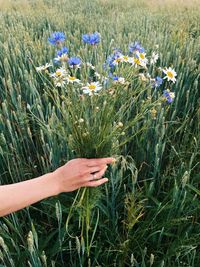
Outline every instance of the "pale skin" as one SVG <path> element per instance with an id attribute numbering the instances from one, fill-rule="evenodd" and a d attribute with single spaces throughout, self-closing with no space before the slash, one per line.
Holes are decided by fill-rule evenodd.
<path id="1" fill-rule="evenodd" d="M 107 166 L 116 160 L 113 158 L 89 159 L 79 158 L 77 159 L 71 160 L 64 165 L 55 170 L 55 171 L 30 180 L 25 181 L 13 184 L 0 186 L 0 217 L 4 216 L 24 208 L 44 199 L 53 196 L 59 195 L 60 193 L 69 192 L 73 191 L 82 187 L 96 187 L 101 185 L 107 182 L 109 180 L 106 178 L 102 178 L 107 168 Z"/>

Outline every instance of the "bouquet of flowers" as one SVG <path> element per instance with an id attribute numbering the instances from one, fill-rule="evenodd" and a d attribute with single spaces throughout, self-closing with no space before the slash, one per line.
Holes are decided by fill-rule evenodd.
<path id="1" fill-rule="evenodd" d="M 67 142 L 69 147 L 74 153 L 76 157 L 96 158 L 109 156 L 113 156 L 117 157 L 122 154 L 124 145 L 131 141 L 142 131 L 151 126 L 151 122 L 156 119 L 156 114 L 164 107 L 168 106 L 175 99 L 175 94 L 172 90 L 172 85 L 176 80 L 176 73 L 171 67 L 167 68 L 158 67 L 159 59 L 159 55 L 157 51 L 153 51 L 149 57 L 139 42 L 131 43 L 126 53 L 117 48 L 112 48 L 108 55 L 105 55 L 100 48 L 101 44 L 101 35 L 97 32 L 82 35 L 83 48 L 80 48 L 75 57 L 65 45 L 66 39 L 64 32 L 54 32 L 49 38 L 49 43 L 55 47 L 55 58 L 49 63 L 35 68 L 43 79 L 51 101 L 53 101 L 55 108 L 55 115 L 48 127 L 54 130 L 56 134 L 62 135 Z M 91 226 L 91 213 L 94 206 L 100 195 L 100 188 L 82 188 L 78 192 L 74 202 L 72 208 L 79 208 L 79 214 L 82 222 L 81 233 L 84 237 L 84 226 L 86 226 L 86 239 L 88 256 L 92 244 L 93 234 L 89 243 L 89 233 Z M 70 213 L 66 224 L 68 225 L 70 217 Z"/>

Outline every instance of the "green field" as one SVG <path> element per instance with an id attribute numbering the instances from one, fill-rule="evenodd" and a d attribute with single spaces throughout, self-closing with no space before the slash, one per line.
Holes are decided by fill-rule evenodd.
<path id="1" fill-rule="evenodd" d="M 200 4 L 198 0 L 175 1 L 147 0 L 35 0 L 0 0 L 0 184 L 7 184 L 33 178 L 54 170 L 69 160 L 77 156 L 90 157 L 113 156 L 117 158 L 116 164 L 109 168 L 106 174 L 109 179 L 108 183 L 87 193 L 87 202 L 75 199 L 77 192 L 62 194 L 56 197 L 47 199 L 13 214 L 0 218 L 0 267 L 62 267 L 75 266 L 90 267 L 200 267 L 200 261 L 200 64 Z M 121 69 L 123 76 L 127 75 L 128 85 L 116 86 L 116 97 L 112 97 L 113 85 L 109 88 L 110 95 L 103 94 L 97 98 L 88 98 L 84 107 L 73 90 L 68 93 L 57 88 L 51 90 L 46 76 L 41 77 L 34 68 L 45 64 L 54 58 L 55 50 L 48 42 L 48 38 L 55 30 L 66 33 L 66 43 L 71 55 L 79 56 L 84 62 L 93 60 L 99 73 L 106 75 L 102 66 L 114 48 L 120 48 L 126 53 L 131 42 L 139 41 L 149 56 L 154 50 L 159 52 L 159 64 L 163 67 L 172 67 L 177 73 L 177 82 L 171 86 L 176 97 L 171 104 L 159 102 L 162 92 L 152 96 L 152 89 L 133 77 L 139 70 Z M 82 43 L 82 34 L 98 31 L 101 35 L 101 41 L 94 53 Z M 86 123 L 91 134 L 88 139 L 82 127 L 77 134 L 76 119 L 80 121 L 79 113 Z M 123 122 L 122 127 L 116 134 L 114 126 L 119 120 Z M 84 69 L 83 82 L 87 83 L 87 69 Z M 101 112 L 90 113 L 96 105 Z"/>

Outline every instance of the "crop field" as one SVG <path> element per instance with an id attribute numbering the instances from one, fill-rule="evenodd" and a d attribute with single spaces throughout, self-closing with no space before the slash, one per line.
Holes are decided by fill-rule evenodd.
<path id="1" fill-rule="evenodd" d="M 95 158 L 114 156 L 117 161 L 106 170 L 107 183 L 99 187 L 81 189 L 49 198 L 0 219 L 0 267 L 181 267 L 200 267 L 200 57 L 200 0 L 194 0 L 50 0 L 0 0 L 0 185 L 15 183 L 34 178 L 53 171 L 70 160 L 78 157 Z"/>

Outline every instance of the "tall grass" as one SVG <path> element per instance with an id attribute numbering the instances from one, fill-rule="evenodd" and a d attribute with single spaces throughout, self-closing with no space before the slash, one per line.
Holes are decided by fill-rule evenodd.
<path id="1" fill-rule="evenodd" d="M 117 164 L 108 170 L 109 183 L 102 187 L 101 198 L 96 202 L 89 226 L 95 230 L 91 245 L 90 257 L 87 256 L 84 236 L 80 235 L 78 209 L 72 212 L 66 233 L 66 222 L 76 193 L 62 194 L 54 198 L 50 198 L 16 213 L 0 219 L 0 266 L 49 266 L 133 266 L 137 267 L 162 266 L 168 267 L 183 266 L 199 267 L 200 261 L 200 227 L 199 222 L 200 206 L 199 202 L 200 154 L 200 115 L 199 66 L 200 26 L 198 1 L 158 1 L 118 1 L 94 0 L 72 1 L 54 0 L 32 1 L 20 0 L 16 1 L 0 1 L 0 184 L 6 184 L 32 178 L 52 170 L 74 157 L 74 153 L 67 144 L 63 136 L 55 133 L 50 126 L 56 121 L 55 108 L 43 83 L 35 72 L 30 59 L 37 65 L 45 63 L 54 56 L 54 51 L 47 43 L 47 38 L 52 31 L 62 30 L 67 34 L 67 44 L 72 54 L 82 53 L 81 33 L 100 31 L 102 38 L 102 52 L 106 57 L 109 52 L 111 38 L 113 47 L 119 47 L 126 51 L 128 43 L 138 39 L 150 53 L 159 44 L 161 66 L 173 66 L 178 74 L 177 82 L 174 86 L 176 97 L 172 105 L 167 109 L 159 109 L 155 119 L 146 118 L 146 124 L 151 126 L 125 145 L 121 152 L 122 156 Z M 48 131 L 41 126 L 41 122 L 49 126 Z M 135 129 L 131 128 L 127 134 L 131 136 Z M 61 132 L 64 126 L 60 120 Z"/>

